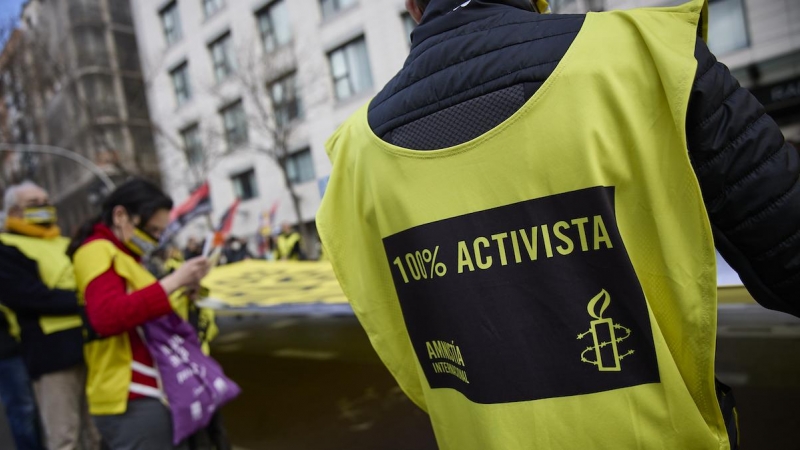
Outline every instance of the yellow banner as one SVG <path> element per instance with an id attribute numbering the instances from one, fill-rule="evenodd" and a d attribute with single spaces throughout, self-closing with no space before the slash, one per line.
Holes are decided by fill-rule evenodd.
<path id="1" fill-rule="evenodd" d="M 248 307 L 266 307 L 291 304 L 297 305 L 318 303 L 331 304 L 347 304 L 347 300 L 339 285 L 329 262 L 305 262 L 249 260 L 215 268 L 203 281 L 203 286 L 209 289 L 211 299 L 220 301 L 229 307 L 237 308 Z M 744 287 L 719 287 L 719 304 L 750 304 L 755 303 Z"/>
<path id="2" fill-rule="evenodd" d="M 209 290 L 209 297 L 222 302 L 231 307 L 245 307 L 249 306 L 266 307 L 290 304 L 310 304 L 315 303 L 338 304 L 346 304 L 347 300 L 339 285 L 329 262 L 278 262 L 259 260 L 248 260 L 242 262 L 214 268 L 203 281 L 203 286 Z"/>

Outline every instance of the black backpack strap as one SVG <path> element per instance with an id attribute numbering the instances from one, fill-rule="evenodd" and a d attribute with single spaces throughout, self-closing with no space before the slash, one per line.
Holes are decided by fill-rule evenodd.
<path id="1" fill-rule="evenodd" d="M 739 433 L 738 414 L 734 397 L 731 388 L 718 380 L 719 379 L 715 379 L 717 397 L 725 423 L 731 447 L 731 450 L 737 450 L 739 447 Z"/>

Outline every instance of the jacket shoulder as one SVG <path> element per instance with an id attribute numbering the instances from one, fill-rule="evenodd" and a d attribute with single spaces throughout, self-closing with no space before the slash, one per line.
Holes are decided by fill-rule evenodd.
<path id="1" fill-rule="evenodd" d="M 89 242 L 81 246 L 75 253 L 73 262 L 76 280 L 78 285 L 79 291 L 83 291 L 91 281 L 107 271 L 111 268 L 119 251 L 110 241 L 103 239 L 98 239 Z"/>

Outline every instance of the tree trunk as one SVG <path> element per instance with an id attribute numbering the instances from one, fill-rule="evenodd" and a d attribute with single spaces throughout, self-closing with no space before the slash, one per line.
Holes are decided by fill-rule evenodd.
<path id="1" fill-rule="evenodd" d="M 301 242 L 301 248 L 306 257 L 310 257 L 311 243 L 312 237 L 309 232 L 306 224 L 303 219 L 300 204 L 300 198 L 297 194 L 292 184 L 289 180 L 284 164 L 279 164 L 282 170 L 286 187 L 289 191 L 292 204 L 298 223 L 298 229 L 302 237 Z"/>

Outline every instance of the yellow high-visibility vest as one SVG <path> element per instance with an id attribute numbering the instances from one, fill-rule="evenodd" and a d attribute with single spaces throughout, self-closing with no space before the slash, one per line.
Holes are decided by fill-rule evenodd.
<path id="1" fill-rule="evenodd" d="M 4 244 L 15 247 L 21 251 L 25 256 L 37 262 L 40 279 L 48 288 L 75 291 L 76 286 L 71 259 L 66 254 L 66 250 L 69 244 L 69 239 L 62 237 L 49 239 L 6 233 L 1 233 L 0 239 Z M 75 328 L 82 327 L 82 320 L 78 314 L 68 316 L 41 316 L 39 322 L 42 332 L 46 335 Z M 7 311 L 5 316 L 10 317 Z"/>
<path id="2" fill-rule="evenodd" d="M 704 32 L 706 2 L 695 0 L 678 7 L 589 13 L 575 41 L 546 82 L 521 109 L 494 129 L 466 143 L 441 150 L 415 151 L 385 143 L 369 128 L 366 105 L 340 127 L 327 143 L 333 170 L 316 223 L 340 283 L 379 356 L 411 399 L 430 414 L 439 447 L 446 450 L 665 449 L 729 449 L 730 445 L 715 391 L 714 366 L 717 311 L 715 254 L 708 216 L 688 156 L 685 125 L 688 102 L 697 64 L 693 54 L 698 31 Z"/>
<path id="3" fill-rule="evenodd" d="M 292 255 L 292 251 L 301 239 L 299 232 L 293 232 L 287 235 L 283 234 L 278 236 L 277 241 L 278 259 L 282 259 L 285 257 L 290 260 L 299 260 L 300 258 L 299 254 Z"/>
<path id="4" fill-rule="evenodd" d="M 84 346 L 84 354 L 88 371 L 86 387 L 90 413 L 96 415 L 122 414 L 126 411 L 129 387 L 132 379 L 131 369 L 133 360 L 128 333 L 122 333 L 117 335 L 91 341 Z M 127 287 L 130 292 L 145 288 L 156 281 L 155 277 L 129 255 L 119 249 L 108 240 L 98 239 L 82 245 L 74 255 L 75 276 L 82 301 L 88 285 L 96 278 L 112 268 L 116 274 L 126 280 Z"/>

